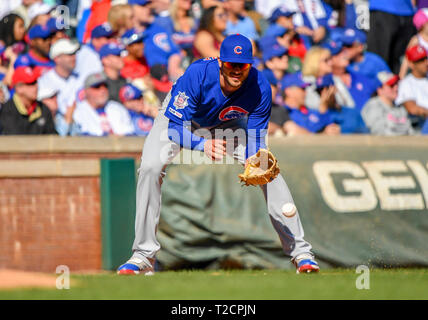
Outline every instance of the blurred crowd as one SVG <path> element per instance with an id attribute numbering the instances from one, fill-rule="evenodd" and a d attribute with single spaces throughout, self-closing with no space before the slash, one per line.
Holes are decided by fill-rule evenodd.
<path id="1" fill-rule="evenodd" d="M 340 134 L 406 135 L 428 134 L 428 0 L 151 0 L 0 0 L 0 134 L 44 134 L 105 136 L 110 135 L 144 136 L 149 133 L 162 102 L 175 82 L 192 62 L 198 59 L 219 56 L 220 46 L 226 35 L 237 33 L 243 34 L 253 42 L 255 60 L 253 66 L 261 71 L 271 85 L 273 102 L 269 130 L 269 135 Z"/>

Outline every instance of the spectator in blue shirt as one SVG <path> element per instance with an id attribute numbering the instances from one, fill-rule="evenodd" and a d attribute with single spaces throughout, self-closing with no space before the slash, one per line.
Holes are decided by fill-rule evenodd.
<path id="1" fill-rule="evenodd" d="M 320 107 L 322 108 L 326 106 L 328 111 L 326 112 L 330 117 L 333 122 L 340 126 L 340 130 L 342 134 L 351 134 L 368 133 L 368 130 L 359 111 L 354 108 L 349 108 L 345 106 L 341 106 L 337 103 L 335 95 L 336 91 L 335 85 L 332 74 L 328 74 L 316 80 L 316 90 L 320 97 Z"/>
<path id="2" fill-rule="evenodd" d="M 135 24 L 134 28 L 136 32 L 144 32 L 144 55 L 150 68 L 151 67 L 157 65 L 163 65 L 167 67 L 168 73 L 171 80 L 174 81 L 182 75 L 184 71 L 181 66 L 182 57 L 178 48 L 171 38 L 171 34 L 162 27 L 154 23 L 155 18 L 152 14 L 150 5 L 151 1 L 143 0 L 129 0 L 128 3 L 132 5 L 135 19 Z"/>
<path id="3" fill-rule="evenodd" d="M 14 69 L 17 69 L 19 67 L 30 67 L 35 69 L 37 73 L 41 74 L 41 73 L 54 67 L 55 64 L 51 61 L 49 57 L 49 53 L 51 45 L 52 33 L 47 26 L 39 25 L 35 25 L 29 29 L 28 34 L 30 42 L 29 45 L 30 49 L 27 53 L 19 55 L 14 64 Z"/>
<path id="4" fill-rule="evenodd" d="M 331 61 L 333 77 L 337 91 L 336 94 L 336 98 L 339 105 L 351 108 L 356 108 L 359 112 L 364 105 L 376 90 L 376 82 L 365 76 L 360 73 L 354 72 L 348 69 L 349 63 L 349 58 L 345 50 L 343 50 L 343 42 L 330 40 L 323 46 L 330 50 L 332 57 Z"/>
<path id="5" fill-rule="evenodd" d="M 412 19 L 415 11 L 412 0 L 370 0 L 369 8 L 370 10 L 370 29 L 367 40 L 368 46 L 368 51 L 376 53 L 385 60 L 394 74 L 398 74 L 400 69 L 401 62 L 401 58 L 404 54 L 408 43 L 411 38 L 416 32 Z"/>
<path id="6" fill-rule="evenodd" d="M 253 21 L 247 14 L 245 7 L 245 0 L 224 0 L 224 9 L 226 10 L 227 16 L 226 35 L 237 34 L 241 34 L 253 41 L 253 42 L 259 38 L 255 25 Z"/>
<path id="7" fill-rule="evenodd" d="M 192 16 L 192 0 L 172 0 L 168 11 L 161 15 L 157 15 L 153 23 L 162 27 L 170 34 L 173 41 L 178 47 L 186 58 L 186 68 L 193 59 L 193 52 L 192 50 L 196 32 L 199 24 L 199 21 Z"/>
<path id="8" fill-rule="evenodd" d="M 278 28 L 283 28 L 287 30 L 292 29 L 294 29 L 293 19 L 294 11 L 290 11 L 286 8 L 284 7 L 280 7 L 276 9 L 275 9 L 272 13 L 268 20 L 269 24 L 268 28 L 264 31 L 264 36 L 278 36 L 277 32 Z"/>
<path id="9" fill-rule="evenodd" d="M 273 45 L 264 49 L 263 54 L 263 61 L 265 69 L 270 69 L 273 73 L 277 81 L 282 80 L 288 68 L 288 50 L 277 43 L 274 43 Z"/>
<path id="10" fill-rule="evenodd" d="M 340 134 L 340 126 L 336 125 L 328 111 L 328 102 L 334 94 L 334 90 L 324 91 L 320 101 L 320 106 L 319 110 L 315 110 L 307 108 L 304 106 L 306 95 L 305 89 L 309 84 L 303 81 L 301 73 L 299 72 L 284 77 L 281 82 L 281 86 L 284 93 L 285 94 L 284 107 L 288 110 L 290 119 L 297 125 L 295 130 L 286 129 L 289 135 L 304 134 L 311 134 L 322 133 L 332 135 L 336 135 Z"/>
<path id="11" fill-rule="evenodd" d="M 329 5 L 332 7 L 333 11 L 328 22 L 328 26 L 333 29 L 338 27 L 341 28 L 357 28 L 357 16 L 355 8 L 354 1 L 352 0 L 340 1 L 328 1 Z"/>
<path id="12" fill-rule="evenodd" d="M 154 122 L 154 118 L 157 116 L 158 110 L 145 103 L 143 93 L 139 88 L 131 84 L 127 84 L 121 88 L 119 93 L 120 99 L 123 105 L 127 108 L 130 115 L 132 123 L 134 127 L 134 135 L 141 136 L 147 136 L 150 131 L 152 127 Z"/>
<path id="13" fill-rule="evenodd" d="M 365 50 L 366 48 L 366 35 L 363 31 L 356 29 L 345 29 L 343 33 L 341 38 L 343 43 L 344 49 L 350 60 L 350 64 L 348 68 L 353 72 L 360 73 L 372 79 L 375 79 L 378 73 L 384 71 L 390 72 L 390 69 L 386 62 L 378 55 L 374 53 Z"/>
<path id="14" fill-rule="evenodd" d="M 328 34 L 329 29 L 328 22 L 331 16 L 333 9 L 322 0 L 303 1 L 301 0 L 286 0 L 283 5 L 291 11 L 296 11 L 296 15 L 293 15 L 293 20 L 297 33 L 301 36 L 305 43 L 306 48 L 308 49 L 313 45 L 322 43 Z"/>

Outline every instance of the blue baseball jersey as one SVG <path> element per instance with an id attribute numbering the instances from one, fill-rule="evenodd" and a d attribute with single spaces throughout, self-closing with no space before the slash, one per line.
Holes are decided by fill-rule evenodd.
<path id="1" fill-rule="evenodd" d="M 171 16 L 157 16 L 153 23 L 163 28 L 170 34 L 173 41 L 180 49 L 186 50 L 192 48 L 199 21 L 195 18 L 195 24 L 189 32 L 185 32 L 181 31 L 175 29 L 174 23 Z"/>
<path id="2" fill-rule="evenodd" d="M 154 119 L 142 113 L 133 111 L 132 110 L 128 110 L 129 113 L 131 117 L 131 120 L 133 124 L 135 131 L 134 135 L 139 136 L 147 136 L 152 128 L 153 127 Z"/>
<path id="3" fill-rule="evenodd" d="M 334 123 L 333 119 L 330 113 L 321 113 L 317 110 L 311 109 L 304 107 L 298 109 L 290 107 L 286 105 L 284 107 L 286 108 L 289 114 L 290 119 L 298 125 L 313 133 L 318 133 L 322 131 L 328 125 Z"/>
<path id="4" fill-rule="evenodd" d="M 374 79 L 376 78 L 378 73 L 382 71 L 386 71 L 391 72 L 389 67 L 382 57 L 376 54 L 371 52 L 365 52 L 364 59 L 360 62 L 355 62 L 350 65 L 347 69 L 354 72 L 363 74 L 363 75 L 368 77 Z"/>
<path id="5" fill-rule="evenodd" d="M 351 87 L 348 89 L 351 95 L 355 102 L 356 110 L 361 111 L 366 102 L 371 98 L 372 94 L 376 91 L 377 87 L 375 80 L 369 78 L 359 73 L 354 72 L 350 72 L 351 78 Z"/>
<path id="6" fill-rule="evenodd" d="M 232 120 L 247 117 L 247 157 L 257 152 L 259 148 L 265 148 L 264 138 L 266 134 L 271 111 L 272 97 L 270 85 L 262 73 L 253 67 L 250 69 L 248 77 L 240 88 L 228 97 L 224 95 L 220 86 L 220 70 L 218 59 L 214 58 L 200 59 L 190 65 L 183 76 L 179 78 L 172 88 L 171 93 L 171 99 L 166 109 L 165 114 L 172 122 L 181 126 L 194 120 L 202 128 L 211 128 Z M 192 136 L 193 143 L 190 148 L 203 151 L 203 140 Z"/>
<path id="7" fill-rule="evenodd" d="M 19 67 L 27 67 L 45 69 L 50 69 L 55 67 L 55 63 L 52 61 L 48 59 L 43 59 L 36 57 L 30 50 L 29 52 L 25 54 L 19 55 L 14 64 L 14 69 L 18 68 Z"/>
<path id="8" fill-rule="evenodd" d="M 355 109 L 343 107 L 339 110 L 330 110 L 327 112 L 330 116 L 334 123 L 340 125 L 342 134 L 359 134 L 370 133 L 366 126 L 363 120 L 359 111 Z"/>
<path id="9" fill-rule="evenodd" d="M 146 36 L 144 40 L 144 54 L 148 63 L 149 67 L 151 67 L 157 64 L 168 65 L 168 59 L 174 54 L 178 54 L 180 53 L 179 49 L 176 45 L 171 38 L 171 34 L 161 27 L 157 25 L 152 23 L 145 31 Z"/>

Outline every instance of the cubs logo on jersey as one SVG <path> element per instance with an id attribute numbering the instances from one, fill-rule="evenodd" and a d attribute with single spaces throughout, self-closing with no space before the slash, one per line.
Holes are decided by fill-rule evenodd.
<path id="1" fill-rule="evenodd" d="M 237 119 L 246 116 L 249 112 L 242 108 L 237 106 L 229 106 L 221 111 L 219 115 L 219 119 L 222 121 L 227 121 Z"/>
<path id="2" fill-rule="evenodd" d="M 170 52 L 171 50 L 171 48 L 168 42 L 168 38 L 167 34 L 162 32 L 163 33 L 158 33 L 154 35 L 153 40 L 154 44 L 166 52 Z"/>

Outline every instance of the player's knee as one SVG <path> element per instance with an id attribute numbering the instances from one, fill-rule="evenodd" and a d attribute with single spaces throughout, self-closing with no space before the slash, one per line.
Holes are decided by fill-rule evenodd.
<path id="1" fill-rule="evenodd" d="M 144 161 L 144 159 L 141 163 L 139 170 L 139 174 L 144 174 L 156 176 L 156 177 L 160 175 L 162 171 L 163 167 L 164 166 L 160 163 L 155 161 Z"/>

